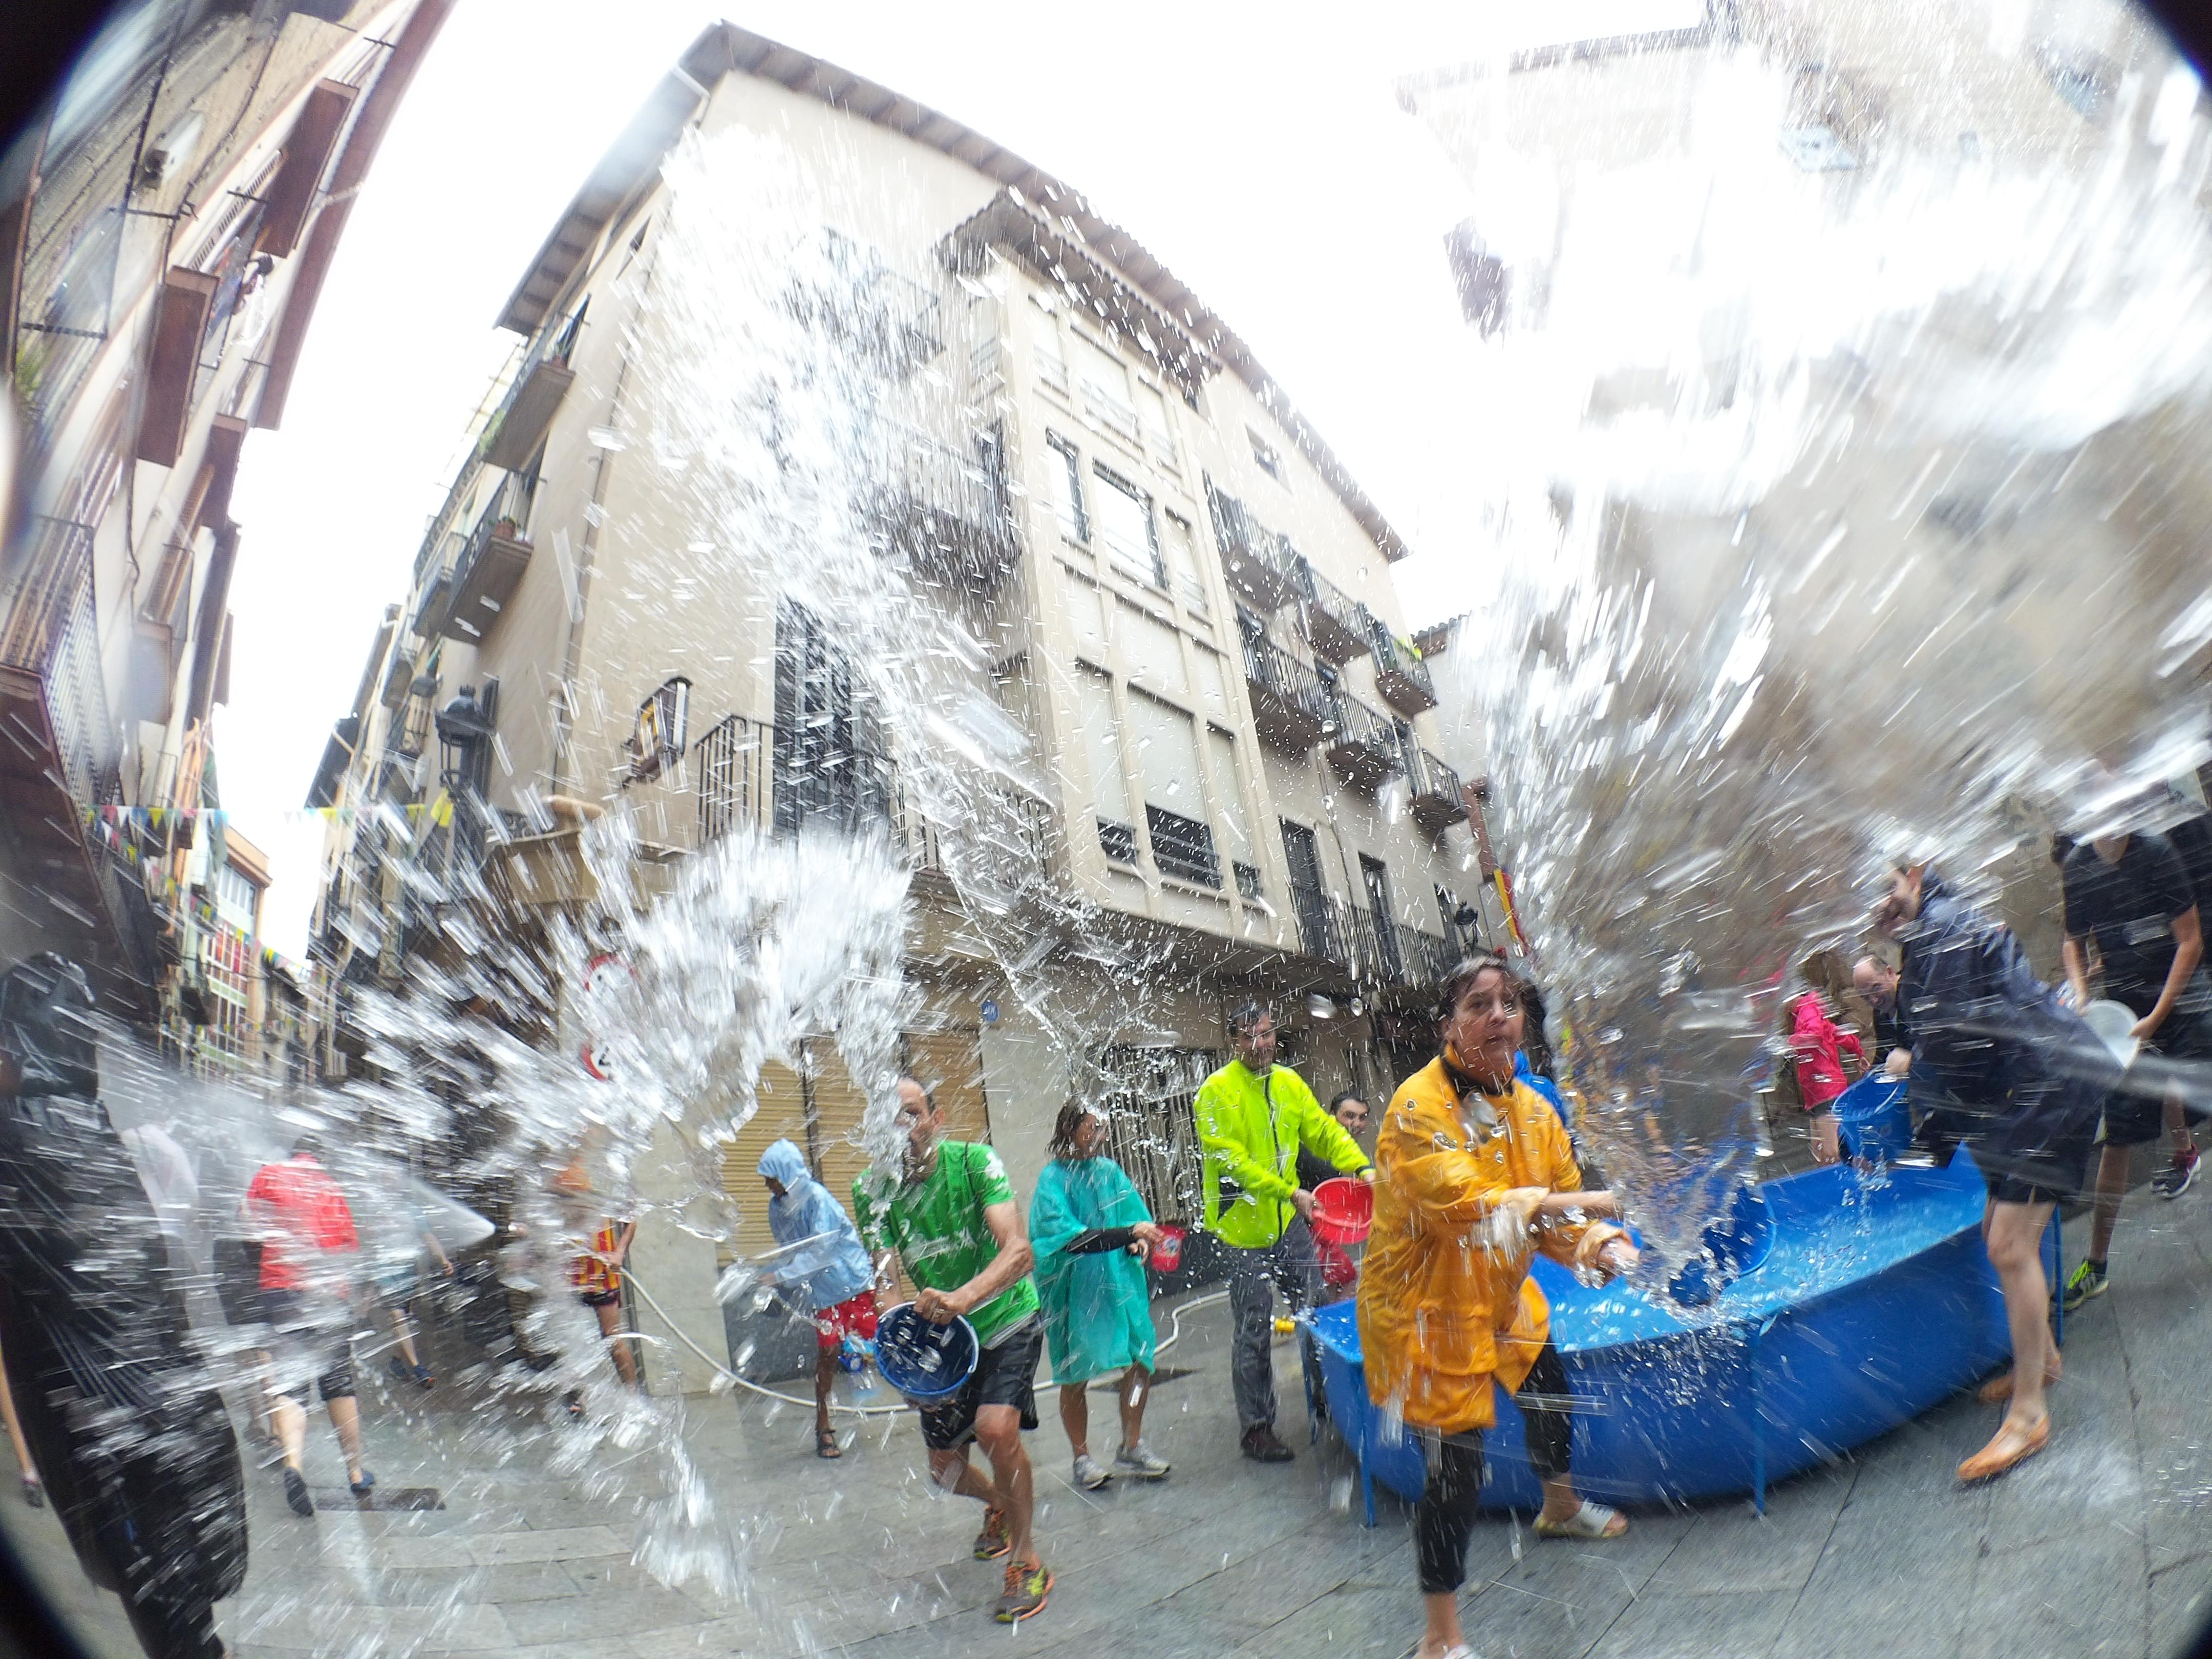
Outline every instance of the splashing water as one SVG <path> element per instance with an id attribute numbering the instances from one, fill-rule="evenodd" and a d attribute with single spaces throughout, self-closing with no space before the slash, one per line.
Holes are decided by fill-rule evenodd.
<path id="1" fill-rule="evenodd" d="M 1884 860 L 1929 856 L 1993 899 L 2033 912 L 2044 832 L 2071 824 L 2087 757 L 2108 755 L 2132 793 L 2205 759 L 2203 564 L 2193 533 L 2209 485 L 2200 424 L 2212 359 L 2211 240 L 2197 201 L 2212 154 L 2192 72 L 2151 32 L 2130 25 L 2127 70 L 2111 121 L 2057 154 L 1945 155 L 1909 137 L 1852 173 L 1801 173 L 1773 142 L 1792 94 L 1789 75 L 1749 44 L 1682 56 L 1678 152 L 1628 164 L 1522 154 L 1498 110 L 1545 95 L 1522 82 L 1425 111 L 1478 188 L 1503 173 L 1527 191 L 1558 163 L 1545 309 L 1489 348 L 1522 429 L 1498 516 L 1511 550 L 1477 684 L 1512 866 L 1545 976 L 1563 986 L 1567 1062 L 1595 1111 L 1583 1132 L 1669 1261 L 1697 1254 L 1701 1215 L 1654 1205 L 1681 1164 L 1724 1156 L 1771 1060 L 1776 992 L 1804 949 L 1856 939 Z"/>

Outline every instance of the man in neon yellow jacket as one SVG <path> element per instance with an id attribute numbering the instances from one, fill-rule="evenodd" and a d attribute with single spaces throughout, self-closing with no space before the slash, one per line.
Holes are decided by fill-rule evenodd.
<path id="1" fill-rule="evenodd" d="M 1297 1182 L 1295 1164 L 1303 1145 L 1341 1170 L 1372 1179 L 1371 1165 L 1351 1135 L 1322 1108 L 1308 1085 L 1293 1070 L 1273 1064 L 1277 1032 L 1267 1009 L 1247 1003 L 1231 1016 L 1235 1058 L 1204 1081 L 1193 1104 L 1202 1152 L 1205 1226 L 1231 1249 L 1230 1292 L 1234 1325 L 1231 1365 L 1244 1456 L 1265 1462 L 1289 1462 L 1293 1455 L 1274 1433 L 1275 1397 L 1271 1347 L 1274 1291 L 1279 1288 L 1294 1311 L 1314 1301 L 1318 1273 L 1310 1223 L 1314 1195 Z"/>

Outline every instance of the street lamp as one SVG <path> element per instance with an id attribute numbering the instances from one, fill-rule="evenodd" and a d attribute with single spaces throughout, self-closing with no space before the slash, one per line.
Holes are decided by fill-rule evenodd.
<path id="1" fill-rule="evenodd" d="M 440 748 L 441 786 L 453 795 L 472 786 L 477 755 L 495 732 L 489 709 L 478 702 L 475 686 L 464 684 L 455 696 L 434 718 Z"/>

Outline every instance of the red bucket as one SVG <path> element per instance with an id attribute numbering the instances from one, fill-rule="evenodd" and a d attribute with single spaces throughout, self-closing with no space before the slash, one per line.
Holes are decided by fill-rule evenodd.
<path id="1" fill-rule="evenodd" d="M 1372 1223 L 1374 1198 L 1372 1186 L 1358 1179 L 1340 1177 L 1325 1182 L 1315 1188 L 1311 1231 L 1320 1243 L 1341 1246 L 1363 1243 L 1368 1236 Z"/>
<path id="2" fill-rule="evenodd" d="M 1164 1273 L 1174 1272 L 1179 1266 L 1182 1249 L 1186 1234 L 1183 1227 L 1171 1224 L 1160 1224 L 1161 1237 L 1151 1252 L 1147 1265 L 1154 1270 Z"/>

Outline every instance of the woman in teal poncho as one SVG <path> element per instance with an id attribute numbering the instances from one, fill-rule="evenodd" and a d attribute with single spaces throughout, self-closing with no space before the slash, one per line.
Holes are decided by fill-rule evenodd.
<path id="1" fill-rule="evenodd" d="M 1060 1416 L 1074 1454 L 1074 1480 L 1082 1489 L 1097 1489 L 1118 1472 L 1149 1480 L 1165 1477 L 1170 1466 L 1147 1449 L 1141 1438 L 1143 1410 L 1156 1350 L 1144 1261 L 1163 1236 L 1127 1175 L 1104 1152 L 1104 1124 L 1094 1109 L 1070 1101 L 1059 1114 L 1049 1149 L 1053 1155 L 1038 1178 L 1029 1216 L 1030 1236 L 1056 1382 L 1060 1389 Z M 1123 1369 L 1119 1392 L 1123 1443 L 1110 1470 L 1095 1462 L 1089 1453 L 1086 1389 L 1091 1379 Z"/>

